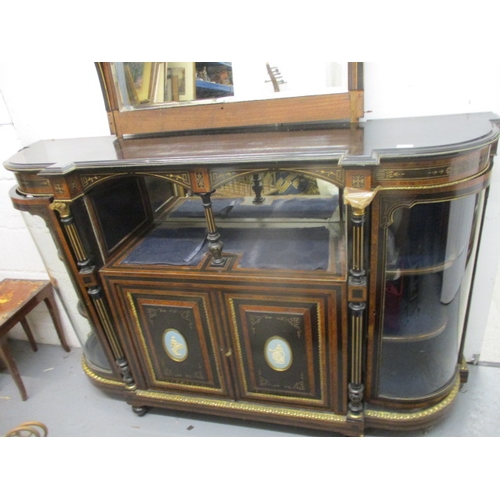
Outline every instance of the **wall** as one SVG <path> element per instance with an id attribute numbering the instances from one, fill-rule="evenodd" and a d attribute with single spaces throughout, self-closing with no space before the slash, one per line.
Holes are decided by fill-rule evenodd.
<path id="1" fill-rule="evenodd" d="M 41 139 L 87 136 L 108 135 L 109 131 L 98 79 L 93 63 L 66 62 L 64 66 L 48 62 L 0 63 L 0 90 L 6 102 L 0 101 L 0 158 L 5 159 L 19 149 Z M 438 63 L 417 63 L 410 61 L 395 63 L 365 62 L 365 101 L 366 119 L 491 111 L 500 115 L 500 64 L 492 66 L 479 62 L 446 62 L 441 59 Z M 494 291 L 500 253 L 500 235 L 496 229 L 500 220 L 500 161 L 493 179 L 477 276 L 481 291 L 474 294 L 467 349 L 468 359 L 481 352 L 481 360 L 500 361 L 499 317 L 500 313 L 500 290 Z M 37 277 L 46 276 L 43 263 L 21 215 L 11 207 L 8 192 L 14 182 L 11 174 L 0 168 L 0 277 Z M 54 333 L 46 332 L 44 340 L 50 343 L 58 343 Z M 489 320 L 491 297 L 495 297 Z M 71 334 L 71 341 L 76 345 L 76 336 Z"/>
<path id="2" fill-rule="evenodd" d="M 20 62 L 0 62 L 0 163 L 22 148 L 38 140 L 81 136 L 108 135 L 109 131 L 97 74 L 93 63 L 65 62 L 63 66 L 59 63 L 25 61 Z M 78 346 L 90 331 L 85 319 L 75 312 L 77 299 L 63 265 L 57 257 L 57 251 L 42 219 L 14 210 L 8 192 L 15 184 L 14 175 L 0 167 L 0 279 L 7 278 L 49 279 L 48 271 L 65 301 L 57 299 L 69 345 Z M 54 327 L 44 305 L 40 305 L 27 317 L 38 343 L 59 344 Z M 15 338 L 26 338 L 20 326 L 15 326 L 10 335 Z M 68 305 L 68 314 L 63 307 L 63 303 Z"/>

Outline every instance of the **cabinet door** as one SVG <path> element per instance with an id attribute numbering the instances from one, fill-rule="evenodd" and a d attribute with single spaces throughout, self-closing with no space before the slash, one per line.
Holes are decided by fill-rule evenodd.
<path id="1" fill-rule="evenodd" d="M 132 358 L 138 357 L 137 369 L 143 372 L 145 389 L 193 391 L 217 395 L 227 395 L 227 388 L 224 382 L 220 343 L 218 339 L 210 293 L 206 291 L 175 290 L 175 284 L 157 283 L 149 286 L 119 285 L 119 289 L 128 319 L 130 332 L 124 334 L 130 338 L 125 339 L 130 348 Z"/>
<path id="2" fill-rule="evenodd" d="M 236 361 L 240 398 L 247 400 L 270 401 L 283 404 L 331 408 L 338 412 L 343 411 L 345 403 L 345 364 L 342 359 L 343 336 L 342 317 L 339 307 L 341 299 L 340 287 L 331 293 L 304 292 L 295 294 L 274 292 L 260 295 L 229 293 L 225 295 L 232 319 L 233 357 Z"/>
<path id="3" fill-rule="evenodd" d="M 391 213 L 390 223 L 384 231 L 385 252 L 385 286 L 383 298 L 383 320 L 379 362 L 378 392 L 381 397 L 400 400 L 417 400 L 438 395 L 453 381 L 460 358 L 460 350 L 468 305 L 483 204 L 483 192 L 447 201 L 414 200 L 409 207 L 394 203 Z"/>

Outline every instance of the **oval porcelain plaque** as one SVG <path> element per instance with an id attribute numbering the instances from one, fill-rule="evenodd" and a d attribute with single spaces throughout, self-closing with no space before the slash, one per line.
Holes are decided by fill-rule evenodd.
<path id="1" fill-rule="evenodd" d="M 163 335 L 163 344 L 166 352 L 169 357 L 173 360 L 178 362 L 182 362 L 187 358 L 188 354 L 188 348 L 186 340 L 182 334 L 178 331 L 174 329 L 167 329 Z"/>
<path id="2" fill-rule="evenodd" d="M 288 342 L 284 339 L 278 336 L 274 336 L 267 340 L 264 350 L 264 353 L 266 361 L 273 370 L 280 371 L 285 371 L 292 365 L 292 351 Z"/>

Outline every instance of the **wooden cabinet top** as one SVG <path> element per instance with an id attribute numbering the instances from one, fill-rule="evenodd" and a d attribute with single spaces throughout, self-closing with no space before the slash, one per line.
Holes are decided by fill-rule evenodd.
<path id="1" fill-rule="evenodd" d="M 355 124 L 344 123 L 324 125 L 283 127 L 279 126 L 214 132 L 180 133 L 158 137 L 118 139 L 114 136 L 40 141 L 20 151 L 4 163 L 6 168 L 13 171 L 44 170 L 46 174 L 61 174 L 71 170 L 134 165 L 134 169 L 148 168 L 152 166 L 214 166 L 256 164 L 263 166 L 277 162 L 331 161 L 345 165 L 365 165 L 376 166 L 385 158 L 403 158 L 449 154 L 460 152 L 494 143 L 497 139 L 499 118 L 490 112 L 456 115 L 376 120 Z"/>

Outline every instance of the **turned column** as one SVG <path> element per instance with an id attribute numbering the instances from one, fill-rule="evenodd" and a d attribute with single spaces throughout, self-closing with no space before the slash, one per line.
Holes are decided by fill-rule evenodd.
<path id="1" fill-rule="evenodd" d="M 254 191 L 255 195 L 253 202 L 255 204 L 259 204 L 264 203 L 265 199 L 262 195 L 263 188 L 263 184 L 261 175 L 258 173 L 254 173 L 252 179 L 252 190 Z"/>
<path id="2" fill-rule="evenodd" d="M 212 255 L 212 259 L 211 266 L 220 267 L 224 266 L 227 259 L 222 256 L 223 243 L 220 238 L 213 214 L 211 198 L 212 193 L 197 193 L 202 199 L 208 231 L 207 238 L 209 242 L 209 250 Z"/>
<path id="3" fill-rule="evenodd" d="M 196 195 L 200 196 L 202 200 L 207 228 L 208 232 L 207 237 L 209 244 L 209 250 L 212 255 L 212 260 L 210 265 L 214 267 L 223 267 L 228 259 L 222 256 L 223 243 L 221 240 L 215 221 L 212 206 L 211 196 L 215 191 L 211 186 L 211 179 L 208 169 L 196 169 L 190 173 L 191 191 Z"/>
<path id="4" fill-rule="evenodd" d="M 122 378 L 128 389 L 132 390 L 136 388 L 129 366 L 115 332 L 112 326 L 112 322 L 108 311 L 102 296 L 102 289 L 98 280 L 97 273 L 95 267 L 88 256 L 71 213 L 71 201 L 65 201 L 57 200 L 50 204 L 50 208 L 59 214 L 59 219 L 78 267 L 80 276 L 89 296 L 92 300 L 98 318 L 104 331 Z"/>
<path id="5" fill-rule="evenodd" d="M 364 338 L 366 327 L 367 288 L 367 274 L 365 260 L 365 215 L 366 209 L 375 196 L 377 189 L 371 191 L 366 189 L 349 187 L 344 190 L 344 202 L 350 206 L 350 225 L 351 229 L 350 240 L 350 259 L 348 283 L 348 292 L 350 355 L 350 368 L 348 390 L 349 399 L 348 410 L 348 418 L 355 420 L 363 420 L 364 379 L 363 375 L 364 359 Z"/>

